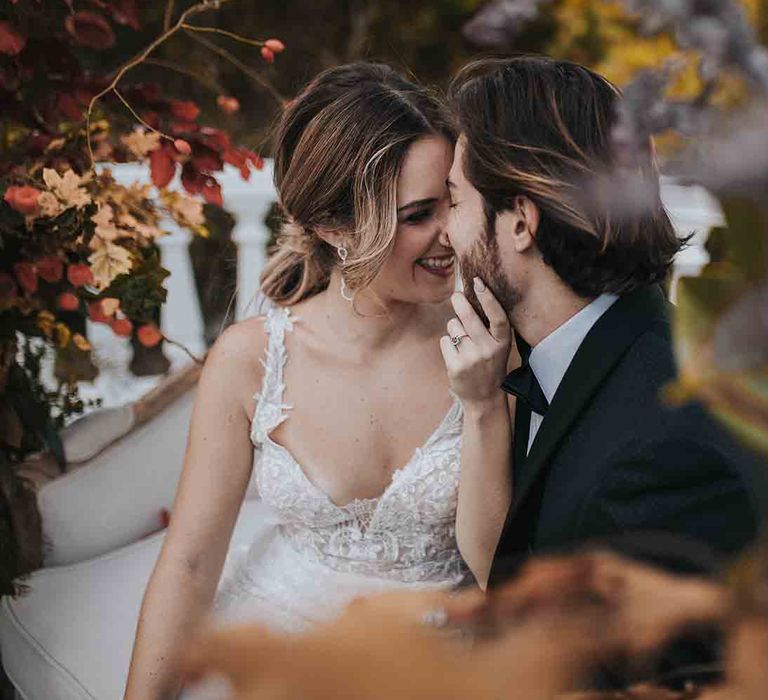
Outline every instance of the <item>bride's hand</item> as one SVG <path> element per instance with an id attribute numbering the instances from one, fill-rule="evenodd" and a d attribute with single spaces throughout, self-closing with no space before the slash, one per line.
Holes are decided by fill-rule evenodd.
<path id="1" fill-rule="evenodd" d="M 505 311 L 490 291 L 479 278 L 475 278 L 474 287 L 477 298 L 490 323 L 490 329 L 486 327 L 463 293 L 455 293 L 451 300 L 457 317 L 450 320 L 447 325 L 447 335 L 441 338 L 440 345 L 446 366 L 452 391 L 461 399 L 465 409 L 497 403 L 505 397 L 499 386 L 506 374 L 512 336 L 510 324 Z"/>

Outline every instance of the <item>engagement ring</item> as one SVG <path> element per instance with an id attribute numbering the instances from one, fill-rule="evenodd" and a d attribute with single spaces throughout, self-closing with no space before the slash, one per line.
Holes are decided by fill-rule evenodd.
<path id="1" fill-rule="evenodd" d="M 469 337 L 467 333 L 463 335 L 453 336 L 451 339 L 451 343 L 454 347 L 458 348 L 463 338 L 468 337 Z"/>

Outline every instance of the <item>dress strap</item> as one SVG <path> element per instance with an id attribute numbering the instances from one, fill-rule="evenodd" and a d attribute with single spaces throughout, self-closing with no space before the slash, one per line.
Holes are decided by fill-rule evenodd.
<path id="1" fill-rule="evenodd" d="M 264 371 L 261 389 L 253 397 L 256 403 L 251 426 L 251 441 L 257 445 L 262 444 L 270 433 L 288 417 L 286 411 L 292 407 L 283 403 L 284 386 L 283 375 L 285 365 L 287 361 L 287 354 L 285 346 L 285 332 L 293 329 L 294 318 L 289 309 L 273 304 L 265 311 L 264 328 L 268 336 L 266 351 L 261 361 Z"/>

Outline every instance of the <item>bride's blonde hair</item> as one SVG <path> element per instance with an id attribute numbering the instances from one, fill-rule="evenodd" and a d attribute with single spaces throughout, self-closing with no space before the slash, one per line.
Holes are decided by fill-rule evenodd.
<path id="1" fill-rule="evenodd" d="M 455 137 L 440 101 L 426 89 L 414 85 L 386 65 L 366 63 L 356 63 L 326 70 L 309 83 L 285 110 L 276 128 L 274 154 L 274 180 L 285 219 L 275 247 L 261 275 L 261 292 L 280 305 L 292 305 L 327 288 L 333 268 L 340 263 L 337 251 L 317 234 L 324 232 L 344 233 L 349 255 L 344 267 L 345 284 L 353 291 L 369 286 L 391 251 L 397 226 L 397 179 L 409 146 L 421 137 L 438 134 L 451 140 Z"/>

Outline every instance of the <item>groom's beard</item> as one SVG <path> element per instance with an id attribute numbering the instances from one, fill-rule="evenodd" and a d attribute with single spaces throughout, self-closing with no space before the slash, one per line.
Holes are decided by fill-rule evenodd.
<path id="1" fill-rule="evenodd" d="M 499 269 L 501 264 L 496 236 L 489 236 L 487 229 L 471 247 L 468 252 L 459 258 L 460 272 L 464 289 L 464 294 L 482 320 L 486 327 L 489 327 L 489 321 L 481 306 L 474 290 L 473 278 L 478 276 L 485 284 L 508 314 L 520 300 L 520 295 Z"/>

